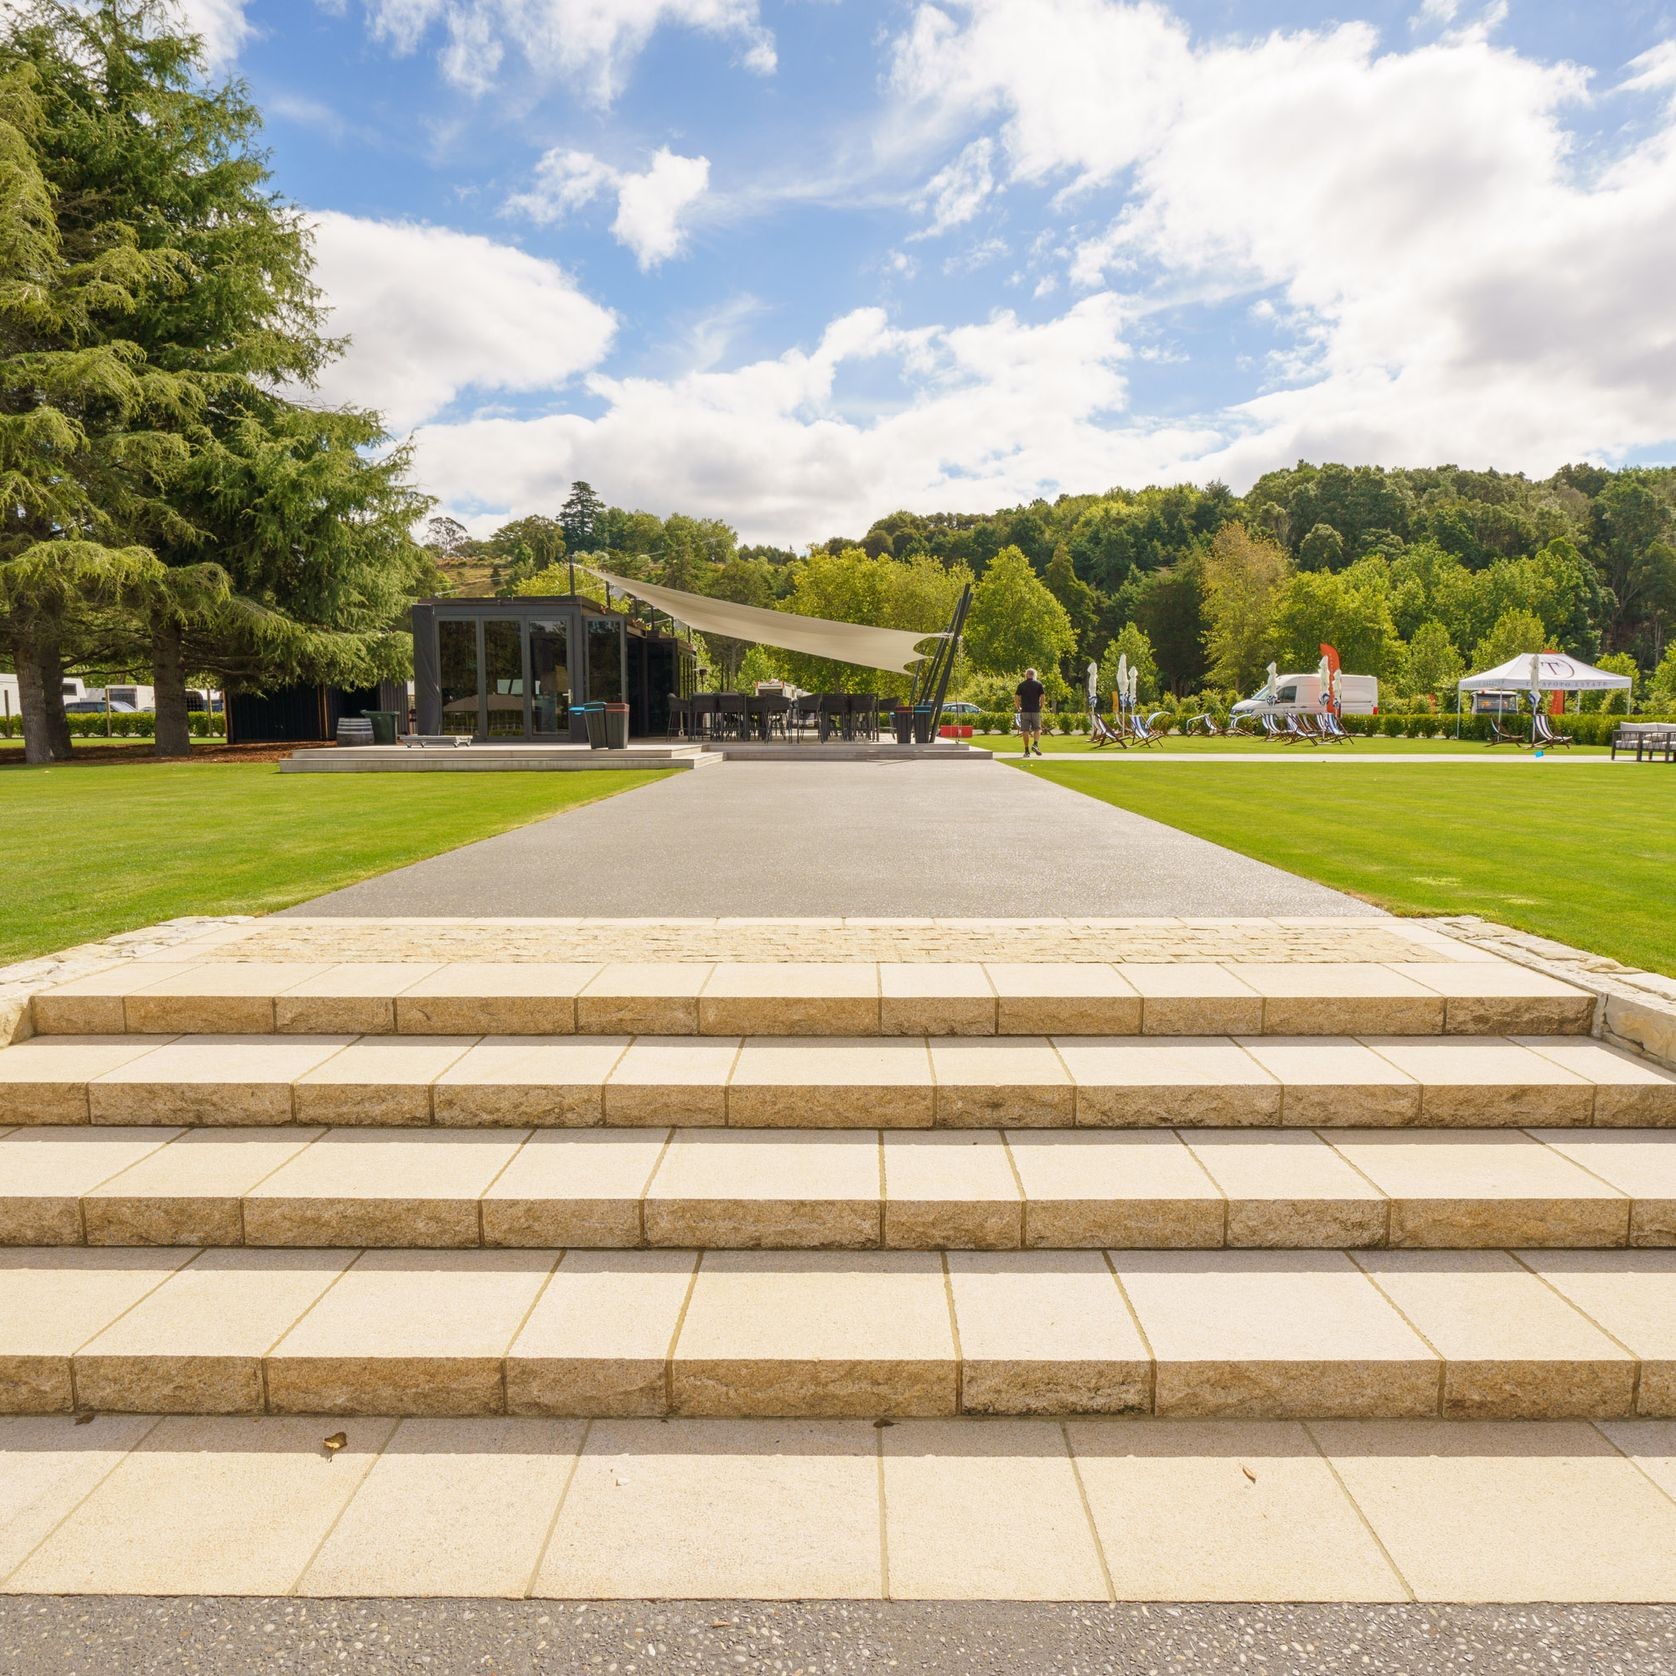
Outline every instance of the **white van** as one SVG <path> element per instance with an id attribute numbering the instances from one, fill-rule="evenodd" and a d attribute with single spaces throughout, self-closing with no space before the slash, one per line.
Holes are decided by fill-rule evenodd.
<path id="1" fill-rule="evenodd" d="M 1234 704 L 1232 716 L 1279 715 L 1304 712 L 1316 713 L 1321 709 L 1321 682 L 1318 672 L 1282 674 L 1250 697 Z M 1341 677 L 1343 714 L 1376 715 L 1378 708 L 1378 682 L 1376 677 L 1346 674 Z"/>

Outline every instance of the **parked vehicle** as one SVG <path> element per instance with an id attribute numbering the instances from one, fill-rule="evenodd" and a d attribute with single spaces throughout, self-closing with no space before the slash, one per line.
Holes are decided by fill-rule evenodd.
<path id="1" fill-rule="evenodd" d="M 1319 712 L 1321 708 L 1321 681 L 1317 672 L 1281 674 L 1250 697 L 1236 703 L 1230 712 L 1233 717 L 1282 716 L 1296 713 Z M 1372 715 L 1378 713 L 1378 680 L 1371 676 L 1344 674 L 1342 680 L 1342 710 L 1344 714 Z"/>
<path id="2" fill-rule="evenodd" d="M 982 713 L 981 707 L 970 701 L 955 700 L 945 702 L 942 708 L 944 715 L 975 716 Z"/>
<path id="3" fill-rule="evenodd" d="M 114 699 L 108 702 L 104 699 L 85 698 L 65 702 L 64 707 L 65 714 L 128 714 L 137 713 L 137 707 L 130 703 Z"/>

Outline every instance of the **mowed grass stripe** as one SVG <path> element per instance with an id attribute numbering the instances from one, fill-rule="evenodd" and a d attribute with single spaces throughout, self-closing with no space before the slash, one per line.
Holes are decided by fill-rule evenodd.
<path id="1" fill-rule="evenodd" d="M 1048 759 L 1021 769 L 1401 913 L 1476 914 L 1662 973 L 1676 975 L 1676 916 L 1669 905 L 1676 866 L 1676 770 L 1658 763 L 1575 774 L 1538 765 L 1507 773 L 1456 763 L 1293 771 L 1207 763 L 1189 772 L 1140 770 Z M 1214 877 L 1206 879 L 1206 912 L 1239 913 L 1239 904 L 1217 902 Z M 1122 855 L 1111 855 L 1102 864 L 1122 868 Z"/>
<path id="2" fill-rule="evenodd" d="M 664 770 L 452 774 L 284 775 L 272 764 L 153 764 L 72 766 L 0 770 L 0 810 L 4 816 L 7 882 L 0 917 L 0 964 L 183 915 L 268 912 L 662 777 Z"/>

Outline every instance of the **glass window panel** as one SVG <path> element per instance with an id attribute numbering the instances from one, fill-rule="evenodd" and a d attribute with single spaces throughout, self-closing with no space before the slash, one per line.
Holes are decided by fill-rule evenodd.
<path id="1" fill-rule="evenodd" d="M 484 656 L 487 679 L 487 733 L 489 737 L 523 737 L 525 732 L 522 638 L 520 624 L 515 620 L 491 620 L 484 623 Z"/>
<path id="2" fill-rule="evenodd" d="M 477 629 L 474 621 L 445 620 L 438 624 L 439 664 L 441 699 L 441 726 L 444 733 L 472 736 L 477 733 L 479 690 L 477 648 Z"/>
<path id="3" fill-rule="evenodd" d="M 566 619 L 532 622 L 530 628 L 530 647 L 532 698 L 532 730 L 537 735 L 556 735 L 568 737 L 571 684 L 568 649 L 570 624 Z"/>
<path id="4" fill-rule="evenodd" d="M 586 622 L 587 649 L 588 697 L 590 701 L 621 702 L 624 696 L 622 664 L 622 625 L 620 620 L 588 618 Z"/>

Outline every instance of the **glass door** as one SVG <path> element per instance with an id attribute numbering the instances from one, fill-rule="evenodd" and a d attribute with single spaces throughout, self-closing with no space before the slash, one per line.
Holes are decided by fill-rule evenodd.
<path id="1" fill-rule="evenodd" d="M 552 737 L 568 739 L 570 731 L 569 712 L 572 695 L 570 665 L 571 619 L 533 620 L 529 626 L 529 648 L 532 734 L 537 738 Z"/>
<path id="2" fill-rule="evenodd" d="M 481 696 L 479 680 L 478 625 L 473 620 L 445 619 L 437 624 L 441 727 L 442 733 L 470 736 L 478 734 Z"/>
<path id="3" fill-rule="evenodd" d="M 485 732 L 488 738 L 525 738 L 528 734 L 522 626 L 517 620 L 491 619 L 483 623 L 486 715 Z"/>

